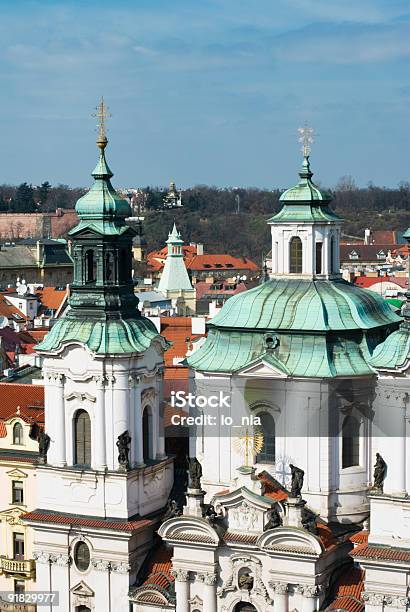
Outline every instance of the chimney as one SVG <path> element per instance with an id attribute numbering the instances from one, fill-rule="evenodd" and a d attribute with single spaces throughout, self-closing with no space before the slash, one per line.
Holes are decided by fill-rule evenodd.
<path id="1" fill-rule="evenodd" d="M 203 245 L 204 244 L 198 243 L 197 242 L 196 249 L 196 254 L 198 255 L 202 255 L 204 254 Z"/>
<path id="2" fill-rule="evenodd" d="M 44 249 L 44 244 L 40 241 L 38 239 L 36 246 L 37 247 L 36 252 L 36 263 L 39 264 L 41 263 L 43 259 Z"/>
<path id="3" fill-rule="evenodd" d="M 371 234 L 371 230 L 372 229 L 366 228 L 364 234 L 364 243 L 365 245 L 369 245 L 370 244 Z"/>

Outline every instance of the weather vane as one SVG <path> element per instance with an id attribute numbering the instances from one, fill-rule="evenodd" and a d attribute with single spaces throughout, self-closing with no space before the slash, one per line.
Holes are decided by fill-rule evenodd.
<path id="1" fill-rule="evenodd" d="M 104 148 L 108 141 L 106 135 L 105 122 L 107 118 L 111 117 L 111 115 L 108 111 L 108 109 L 105 103 L 102 95 L 100 102 L 96 108 L 96 112 L 91 115 L 97 118 L 98 122 L 97 125 L 99 134 L 98 135 L 97 143 L 100 147 Z"/>
<path id="2" fill-rule="evenodd" d="M 244 431 L 243 435 L 240 435 L 233 440 L 233 443 L 235 447 L 240 453 L 244 455 L 244 465 L 249 468 L 250 464 L 250 459 L 253 464 L 253 457 L 260 453 L 263 447 L 264 443 L 264 438 L 263 434 L 259 431 L 255 429 L 254 433 L 249 433 L 247 427 Z"/>
<path id="3" fill-rule="evenodd" d="M 302 151 L 304 157 L 308 157 L 311 151 L 311 145 L 314 141 L 313 136 L 314 132 L 313 128 L 309 127 L 305 124 L 305 126 L 301 128 L 298 128 L 299 138 L 299 142 L 302 143 L 301 151 Z"/>

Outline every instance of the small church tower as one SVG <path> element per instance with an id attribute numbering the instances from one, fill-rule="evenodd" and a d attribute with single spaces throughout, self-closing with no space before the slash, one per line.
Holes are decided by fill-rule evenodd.
<path id="1" fill-rule="evenodd" d="M 195 314 L 195 290 L 192 286 L 183 258 L 183 240 L 174 223 L 172 231 L 169 234 L 167 242 L 168 251 L 158 288 L 166 297 L 174 300 L 180 303 L 183 299 L 183 314 Z"/>
<path id="2" fill-rule="evenodd" d="M 70 231 L 73 246 L 74 272 L 67 314 L 57 322 L 37 349 L 42 356 L 45 391 L 45 428 L 39 445 L 43 460 L 37 472 L 38 509 L 25 515 L 25 521 L 33 527 L 38 591 L 53 591 L 58 584 L 61 611 L 128 610 L 128 591 L 151 546 L 157 513 L 165 506 L 172 483 L 172 462 L 165 457 L 162 406 L 163 353 L 166 343 L 149 320 L 140 315 L 131 277 L 133 231 L 124 220 L 130 216 L 130 206 L 112 187 L 110 180 L 113 175 L 105 159 L 106 138 L 104 129 L 105 109 L 103 99 L 98 108 L 100 130 L 98 139 L 99 159 L 93 174 L 95 181 L 90 191 L 77 202 L 78 225 Z"/>
<path id="3" fill-rule="evenodd" d="M 301 170 L 299 174 L 300 179 L 297 185 L 287 190 L 281 195 L 280 200 L 283 204 L 281 210 L 267 222 L 271 225 L 272 245 L 272 277 L 292 278 L 296 276 L 306 280 L 321 280 L 337 278 L 340 272 L 340 265 L 339 256 L 342 219 L 332 211 L 329 205 L 332 199 L 331 195 L 318 188 L 312 181 L 313 174 L 311 170 L 309 158 L 311 137 L 311 128 L 300 128 L 301 135 L 303 159 Z"/>

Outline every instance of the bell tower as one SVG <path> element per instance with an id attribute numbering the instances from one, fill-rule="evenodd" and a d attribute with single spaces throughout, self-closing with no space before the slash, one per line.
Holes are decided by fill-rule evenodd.
<path id="1" fill-rule="evenodd" d="M 339 256 L 342 219 L 330 209 L 329 205 L 332 199 L 331 195 L 319 189 L 312 181 L 313 173 L 311 169 L 309 160 L 313 129 L 308 127 L 299 128 L 303 157 L 302 167 L 299 173 L 300 180 L 297 185 L 287 190 L 281 195 L 280 200 L 283 204 L 281 210 L 267 222 L 271 225 L 272 245 L 272 276 L 293 279 L 298 278 L 308 280 L 324 280 L 340 277 L 340 263 Z"/>
<path id="2" fill-rule="evenodd" d="M 128 592 L 151 545 L 157 515 L 166 504 L 172 484 L 172 461 L 165 456 L 162 399 L 163 353 L 167 345 L 152 323 L 138 312 L 131 274 L 131 253 L 134 231 L 124 220 L 131 215 L 128 202 L 119 196 L 111 184 L 112 173 L 105 159 L 105 150 L 108 142 L 105 133 L 106 108 L 102 99 L 97 111 L 99 131 L 97 142 L 99 159 L 93 174 L 94 183 L 89 192 L 79 199 L 76 206 L 79 224 L 69 232 L 73 242 L 74 279 L 70 289 L 69 307 L 65 316 L 57 321 L 38 349 L 43 358 L 43 371 L 45 390 L 45 435 L 41 447 L 43 459 L 37 473 L 38 509 L 25 515 L 25 520 L 33 527 L 38 589 L 48 591 L 58 584 L 60 599 L 58 610 L 76 611 L 78 602 L 92 610 L 128 609 Z"/>

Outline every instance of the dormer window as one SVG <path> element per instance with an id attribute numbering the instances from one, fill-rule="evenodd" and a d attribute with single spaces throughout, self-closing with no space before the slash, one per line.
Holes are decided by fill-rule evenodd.
<path id="1" fill-rule="evenodd" d="M 297 235 L 291 238 L 289 246 L 289 272 L 292 274 L 302 274 L 302 264 L 303 260 L 302 249 L 302 240 Z"/>
<path id="2" fill-rule="evenodd" d="M 377 254 L 377 259 L 380 260 L 384 260 L 386 259 L 386 255 L 383 250 L 380 250 Z"/>
<path id="3" fill-rule="evenodd" d="M 23 428 L 21 424 L 22 423 L 17 422 L 13 427 L 13 444 L 18 445 L 23 445 Z"/>
<path id="4" fill-rule="evenodd" d="M 358 253 L 354 250 L 349 253 L 349 259 L 354 260 L 360 259 L 359 258 L 359 257 Z"/>

